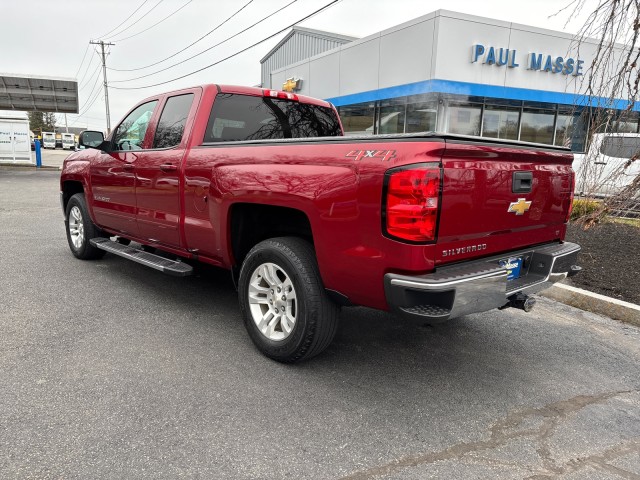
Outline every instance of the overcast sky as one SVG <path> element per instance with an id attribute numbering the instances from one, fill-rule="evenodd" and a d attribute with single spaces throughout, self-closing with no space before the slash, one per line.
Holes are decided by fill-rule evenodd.
<path id="1" fill-rule="evenodd" d="M 104 39 L 115 43 L 108 55 L 107 66 L 115 70 L 136 69 L 164 60 L 203 36 L 247 3 L 246 7 L 228 22 L 190 48 L 168 60 L 151 67 L 133 71 L 108 70 L 109 90 L 112 126 L 140 99 L 159 92 L 206 83 L 255 85 L 260 83 L 260 60 L 287 32 L 281 34 L 233 58 L 182 79 L 143 89 L 120 90 L 164 82 L 210 65 L 263 39 L 294 23 L 327 4 L 332 0 L 235 0 L 33 0 L 29 2 L 2 0 L 3 27 L 0 31 L 0 72 L 21 74 L 75 78 L 80 82 L 80 116 L 68 115 L 69 125 L 101 129 L 106 127 L 103 89 L 98 54 L 87 46 L 90 39 Z M 584 21 L 584 16 L 566 24 L 567 14 L 553 15 L 568 4 L 569 0 L 342 0 L 299 25 L 359 37 L 366 36 L 439 9 L 446 9 L 539 27 L 576 33 Z M 283 7 L 281 11 L 248 31 L 190 60 L 185 59 L 209 48 Z M 158 73 L 154 72 L 180 62 L 177 66 Z M 419 45 L 410 45 L 415 51 L 419 55 Z M 63 116 L 59 114 L 60 124 L 64 124 Z"/>

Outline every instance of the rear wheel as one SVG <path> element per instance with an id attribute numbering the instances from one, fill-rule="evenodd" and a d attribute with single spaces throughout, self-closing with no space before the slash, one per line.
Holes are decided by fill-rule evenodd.
<path id="1" fill-rule="evenodd" d="M 246 328 L 251 338 L 260 351 L 274 360 L 290 363 L 313 357 L 328 347 L 336 333 L 339 309 L 327 296 L 323 287 L 312 245 L 302 239 L 291 237 L 283 237 L 265 240 L 254 247 L 245 258 L 239 277 L 239 289 L 240 305 Z"/>
<path id="2" fill-rule="evenodd" d="M 92 246 L 89 241 L 90 239 L 102 236 L 102 232 L 91 220 L 86 204 L 84 194 L 78 193 L 70 197 L 66 210 L 66 232 L 69 246 L 73 255 L 80 259 L 95 259 L 103 257 L 106 252 Z"/>

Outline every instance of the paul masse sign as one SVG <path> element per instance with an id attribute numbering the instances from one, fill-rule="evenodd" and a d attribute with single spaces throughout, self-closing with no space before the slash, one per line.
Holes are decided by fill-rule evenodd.
<path id="1" fill-rule="evenodd" d="M 527 70 L 534 70 L 556 74 L 557 73 L 565 75 L 579 76 L 583 74 L 582 70 L 584 61 L 579 59 L 567 58 L 560 56 L 555 57 L 551 55 L 532 52 L 527 55 L 526 65 Z M 520 65 L 517 60 L 517 52 L 515 49 L 499 48 L 491 46 L 487 48 L 481 44 L 474 44 L 472 48 L 471 62 L 474 63 L 481 60 L 483 64 L 496 66 L 500 67 L 505 65 L 509 68 L 518 68 Z"/>

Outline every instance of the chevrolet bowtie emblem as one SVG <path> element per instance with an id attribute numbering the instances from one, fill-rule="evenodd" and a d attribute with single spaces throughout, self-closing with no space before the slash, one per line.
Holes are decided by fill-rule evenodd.
<path id="1" fill-rule="evenodd" d="M 529 210 L 532 203 L 532 201 L 526 201 L 526 198 L 519 198 L 517 202 L 511 202 L 508 209 L 508 213 L 514 213 L 519 216 L 524 214 L 525 212 Z"/>
<path id="2" fill-rule="evenodd" d="M 300 88 L 299 82 L 300 84 L 301 80 L 295 77 L 292 77 L 287 79 L 286 80 L 283 84 L 283 88 L 282 86 L 283 91 L 288 92 L 292 92 Z"/>

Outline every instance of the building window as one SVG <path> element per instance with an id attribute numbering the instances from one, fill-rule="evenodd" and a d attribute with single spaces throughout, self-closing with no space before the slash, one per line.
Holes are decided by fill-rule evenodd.
<path id="1" fill-rule="evenodd" d="M 470 104 L 464 105 L 449 104 L 448 111 L 448 133 L 467 135 L 478 136 L 480 135 L 480 126 L 482 109 L 481 105 Z"/>
<path id="2" fill-rule="evenodd" d="M 493 138 L 516 140 L 518 139 L 518 124 L 520 113 L 519 109 L 515 108 L 509 108 L 497 106 L 486 106 L 484 112 L 483 121 L 482 136 Z"/>
<path id="3" fill-rule="evenodd" d="M 546 110 L 524 109 L 522 115 L 520 139 L 522 141 L 549 144 L 553 144 L 555 111 Z"/>
<path id="4" fill-rule="evenodd" d="M 437 101 L 431 102 L 423 102 L 407 103 L 406 121 L 406 133 L 410 133 L 432 131 L 436 131 L 437 111 Z"/>
<path id="5" fill-rule="evenodd" d="M 623 112 L 617 117 L 612 126 L 611 131 L 617 133 L 637 133 L 639 124 L 639 112 Z"/>
<path id="6" fill-rule="evenodd" d="M 627 111 L 603 110 L 593 109 L 591 112 L 591 119 L 592 129 L 597 133 L 635 133 L 639 131 L 639 112 Z"/>
<path id="7" fill-rule="evenodd" d="M 404 97 L 400 102 L 396 101 L 389 101 L 381 102 L 378 125 L 378 134 L 389 134 L 404 133 L 405 115 L 406 106 Z"/>
<path id="8" fill-rule="evenodd" d="M 374 135 L 375 103 L 372 102 L 339 107 L 339 112 L 343 126 L 346 135 Z"/>
<path id="9" fill-rule="evenodd" d="M 570 148 L 575 152 L 585 152 L 587 134 L 588 120 L 587 116 L 573 111 L 564 111 L 560 110 L 558 114 L 556 123 L 554 144 L 558 146 L 564 146 Z"/>
<path id="10" fill-rule="evenodd" d="M 575 116 L 571 114 L 559 113 L 557 117 L 555 132 L 555 138 L 554 145 L 559 146 L 571 147 L 572 143 L 573 127 L 576 120 Z"/>

